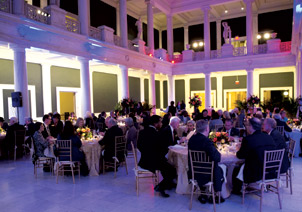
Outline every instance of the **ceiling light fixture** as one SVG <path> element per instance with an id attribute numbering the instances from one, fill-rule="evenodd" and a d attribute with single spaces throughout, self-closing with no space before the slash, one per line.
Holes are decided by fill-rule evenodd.
<path id="1" fill-rule="evenodd" d="M 228 10 L 225 10 L 226 15 L 228 12 Z"/>

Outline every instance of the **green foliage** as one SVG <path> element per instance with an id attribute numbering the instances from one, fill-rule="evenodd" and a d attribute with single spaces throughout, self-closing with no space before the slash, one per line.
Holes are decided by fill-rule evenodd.
<path id="1" fill-rule="evenodd" d="M 142 106 L 143 107 L 143 111 L 151 111 L 152 108 L 156 106 L 151 106 L 153 105 L 146 103 L 148 102 L 144 102 Z"/>
<path id="2" fill-rule="evenodd" d="M 122 110 L 122 107 L 120 102 L 116 103 L 116 104 L 114 108 L 115 112 L 117 109 L 121 114 Z"/>
<path id="3" fill-rule="evenodd" d="M 296 117 L 297 107 L 298 106 L 296 100 L 292 98 L 287 98 L 285 99 L 272 99 L 268 101 L 264 101 L 261 105 L 261 107 L 264 111 L 267 109 L 271 111 L 272 112 L 276 106 L 277 107 L 281 110 L 282 109 L 283 109 L 287 112 L 287 116 L 290 118 Z"/>
<path id="4" fill-rule="evenodd" d="M 242 100 L 236 100 L 236 104 L 235 102 L 236 107 L 240 110 L 243 109 L 247 109 L 247 104 L 246 100 L 240 101 Z"/>

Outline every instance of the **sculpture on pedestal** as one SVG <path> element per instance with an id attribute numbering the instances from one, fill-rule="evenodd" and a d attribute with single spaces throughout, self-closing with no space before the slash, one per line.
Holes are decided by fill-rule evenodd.
<path id="1" fill-rule="evenodd" d="M 231 44 L 231 29 L 227 22 L 222 22 L 222 26 L 224 27 L 223 35 L 225 43 L 225 44 L 229 43 L 227 44 Z"/>
<path id="2" fill-rule="evenodd" d="M 138 17 L 140 18 L 136 21 L 135 26 L 137 26 L 138 31 L 137 38 L 137 39 L 141 39 L 142 31 L 142 26 L 141 17 Z"/>

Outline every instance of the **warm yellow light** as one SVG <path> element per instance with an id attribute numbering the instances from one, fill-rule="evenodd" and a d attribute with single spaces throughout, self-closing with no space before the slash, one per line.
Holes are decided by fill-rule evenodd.
<path id="1" fill-rule="evenodd" d="M 203 42 L 199 42 L 199 46 L 201 47 L 205 44 Z"/>
<path id="2" fill-rule="evenodd" d="M 193 42 L 193 47 L 196 48 L 198 47 L 198 43 L 196 41 L 194 44 Z"/>
<path id="3" fill-rule="evenodd" d="M 225 10 L 225 13 L 228 13 L 228 10 Z"/>
<path id="4" fill-rule="evenodd" d="M 270 34 L 269 33 L 265 33 L 264 36 L 265 39 L 269 39 L 270 38 Z"/>
<path id="5" fill-rule="evenodd" d="M 258 34 L 257 37 L 257 39 L 261 39 L 261 35 Z"/>
<path id="6" fill-rule="evenodd" d="M 284 93 L 284 96 L 288 96 L 289 94 L 289 92 L 288 91 L 284 91 L 283 95 Z"/>
<path id="7" fill-rule="evenodd" d="M 244 7 L 241 7 L 241 10 L 244 10 Z"/>
<path id="8" fill-rule="evenodd" d="M 37 10 L 37 13 L 40 14 L 41 12 L 41 10 Z"/>

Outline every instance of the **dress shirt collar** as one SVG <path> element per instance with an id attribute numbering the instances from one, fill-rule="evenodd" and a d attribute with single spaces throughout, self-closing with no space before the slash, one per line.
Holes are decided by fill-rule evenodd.
<path id="1" fill-rule="evenodd" d="M 155 126 L 151 125 L 149 125 L 150 128 L 154 128 L 157 132 L 157 128 L 156 130 Z"/>

